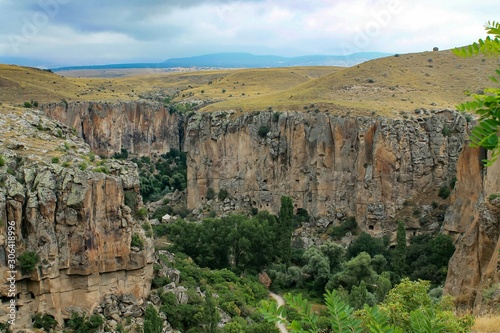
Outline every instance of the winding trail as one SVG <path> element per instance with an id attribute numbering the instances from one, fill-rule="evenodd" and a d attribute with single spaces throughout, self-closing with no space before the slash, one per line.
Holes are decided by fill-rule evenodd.
<path id="1" fill-rule="evenodd" d="M 269 292 L 269 295 L 277 302 L 278 306 L 283 306 L 285 305 L 285 301 L 282 296 L 276 294 L 271 292 Z M 279 330 L 282 333 L 288 333 L 288 331 L 286 327 L 283 323 L 277 323 L 276 326 Z"/>

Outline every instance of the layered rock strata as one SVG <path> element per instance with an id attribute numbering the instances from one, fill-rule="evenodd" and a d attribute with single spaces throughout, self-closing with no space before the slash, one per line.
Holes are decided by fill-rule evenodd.
<path id="1" fill-rule="evenodd" d="M 43 106 L 45 113 L 51 118 L 59 121 L 75 129 L 76 133 L 88 143 L 93 152 L 101 156 L 109 156 L 124 149 L 134 154 L 148 156 L 155 153 L 166 153 L 172 148 L 180 149 L 182 133 L 179 133 L 179 120 L 179 114 L 170 114 L 168 109 L 158 102 L 144 102 L 119 102 L 115 103 L 93 102 L 49 103 Z"/>
<path id="2" fill-rule="evenodd" d="M 131 294 L 139 300 L 148 295 L 152 276 L 152 245 L 133 213 L 140 202 L 137 167 L 133 163 L 94 159 L 87 145 L 74 135 L 70 129 L 54 122 L 35 112 L 22 110 L 1 111 L 0 116 L 0 153 L 2 161 L 0 168 L 0 216 L 3 226 L 0 230 L 0 266 L 2 305 L 0 312 L 0 321 L 5 322 L 8 318 L 8 304 L 15 298 L 16 310 L 15 328 L 30 327 L 31 316 L 36 313 L 50 314 L 60 322 L 74 311 L 91 312 L 106 294 Z M 17 263 L 14 274 L 7 259 L 10 252 L 7 225 L 13 225 Z M 35 254 L 39 260 L 30 270 L 21 271 L 22 261 L 20 257 L 28 253 Z M 131 246 L 132 237 L 139 237 L 144 244 L 141 248 Z M 11 297 L 11 285 L 7 279 L 15 276 L 15 297 Z M 133 203 L 131 208 L 125 204 L 125 196 Z"/>

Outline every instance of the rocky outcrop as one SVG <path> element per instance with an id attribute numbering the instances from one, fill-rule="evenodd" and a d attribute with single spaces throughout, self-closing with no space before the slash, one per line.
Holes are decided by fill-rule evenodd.
<path id="1" fill-rule="evenodd" d="M 442 201 L 438 196 L 439 187 L 448 185 L 456 174 L 458 161 L 466 139 L 467 122 L 463 117 L 452 111 L 443 110 L 431 116 L 412 119 L 397 119 L 336 116 L 320 113 L 281 113 L 263 112 L 236 117 L 232 112 L 220 112 L 209 114 L 198 114 L 190 118 L 186 131 L 185 148 L 188 158 L 188 207 L 196 208 L 205 202 L 209 187 L 216 191 L 227 190 L 231 198 L 239 200 L 242 206 L 265 209 L 277 214 L 281 195 L 291 195 L 297 208 L 305 208 L 324 227 L 337 223 L 346 216 L 354 216 L 363 229 L 376 235 L 395 228 L 399 212 L 408 202 L 430 205 L 432 200 Z M 425 229 L 417 219 L 408 229 Z"/>
<path id="2" fill-rule="evenodd" d="M 42 107 L 47 116 L 75 129 L 77 134 L 85 140 L 95 154 L 109 157 L 123 149 L 127 149 L 130 153 L 148 156 L 155 153 L 166 153 L 172 148 L 180 149 L 182 135 L 179 131 L 179 115 L 170 113 L 162 104 L 154 102 L 119 102 L 115 103 L 97 102 L 78 102 L 64 103 L 49 103 Z"/>
<path id="3" fill-rule="evenodd" d="M 452 230 L 460 233 L 456 243 L 456 250 L 450 261 L 445 288 L 445 292 L 455 296 L 459 305 L 465 308 L 474 308 L 477 312 L 500 305 L 500 263 L 499 259 L 500 249 L 500 164 L 497 162 L 485 169 L 478 167 L 476 161 L 485 156 L 480 156 L 477 149 L 466 148 L 465 153 L 461 155 L 457 176 L 457 189 L 452 198 L 452 204 L 449 209 L 446 218 L 446 226 L 448 230 Z M 488 290 L 493 296 L 497 294 L 496 298 L 487 299 Z"/>
<path id="4" fill-rule="evenodd" d="M 0 321 L 6 322 L 7 305 L 13 298 L 17 306 L 15 328 L 30 327 L 32 314 L 42 313 L 51 315 L 59 321 L 70 316 L 72 311 L 92 311 L 106 294 L 130 294 L 140 300 L 148 294 L 152 275 L 152 245 L 132 211 L 137 210 L 134 200 L 140 205 L 138 169 L 133 163 L 94 159 L 88 147 L 66 127 L 51 121 L 36 112 L 15 109 L 0 113 L 0 153 L 2 162 L 0 168 L 0 220 L 4 226 L 0 229 L 0 266 L 2 305 L 0 312 Z M 7 259 L 11 251 L 6 224 L 13 226 L 14 246 L 18 259 L 16 268 L 11 267 Z M 31 269 L 22 271 L 20 256 L 28 253 L 36 254 L 39 260 Z M 15 277 L 15 297 L 10 296 L 8 277 Z M 143 241 L 142 248 L 130 246 L 134 235 Z"/>

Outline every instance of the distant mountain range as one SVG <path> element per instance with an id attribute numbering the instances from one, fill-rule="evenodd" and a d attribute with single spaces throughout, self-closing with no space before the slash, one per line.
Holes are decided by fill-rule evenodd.
<path id="1" fill-rule="evenodd" d="M 303 66 L 338 66 L 349 67 L 366 61 L 391 55 L 390 53 L 372 52 L 364 52 L 347 55 L 314 55 L 295 57 L 285 57 L 270 55 L 255 55 L 247 53 L 218 53 L 191 57 L 177 58 L 172 58 L 160 63 L 138 63 L 97 65 L 85 66 L 75 66 L 51 68 L 54 71 L 74 70 L 97 69 L 116 69 L 149 68 L 203 67 L 216 68 L 255 68 Z"/>

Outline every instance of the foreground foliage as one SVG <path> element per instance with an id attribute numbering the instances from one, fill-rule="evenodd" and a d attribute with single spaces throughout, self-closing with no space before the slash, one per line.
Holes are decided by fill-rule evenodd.
<path id="1" fill-rule="evenodd" d="M 478 123 L 473 129 L 470 136 L 472 147 L 481 147 L 492 152 L 489 159 L 484 160 L 485 166 L 490 166 L 500 155 L 500 144 L 498 136 L 498 130 L 500 123 L 500 89 L 497 87 L 484 89 L 482 93 L 469 93 L 473 100 L 456 106 L 459 111 L 466 111 L 476 113 L 480 117 Z M 487 32 L 490 36 L 485 39 L 479 39 L 478 42 L 472 44 L 465 47 L 455 49 L 454 53 L 463 57 L 471 57 L 481 54 L 489 56 L 500 56 L 500 23 L 493 21 L 488 23 L 485 27 Z M 489 78 L 496 84 L 498 84 L 500 76 L 500 68 Z"/>
<path id="2" fill-rule="evenodd" d="M 328 291 L 324 296 L 327 310 L 326 314 L 319 315 L 312 310 L 312 305 L 300 295 L 286 294 L 285 299 L 289 308 L 278 306 L 275 302 L 263 301 L 260 310 L 266 320 L 273 323 L 282 323 L 286 325 L 291 333 L 321 332 L 328 328 L 333 332 L 346 332 L 394 333 L 398 332 L 431 333 L 441 332 L 446 333 L 469 332 L 474 322 L 471 316 L 456 316 L 453 311 L 451 299 L 446 297 L 437 303 L 433 303 L 428 293 L 430 285 L 429 281 L 412 281 L 404 278 L 401 283 L 390 291 L 385 301 L 378 306 L 369 307 L 366 304 L 362 310 L 356 311 L 345 302 L 337 291 Z M 290 313 L 293 313 L 293 319 L 288 319 Z"/>

